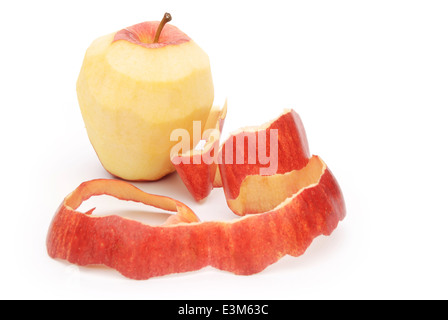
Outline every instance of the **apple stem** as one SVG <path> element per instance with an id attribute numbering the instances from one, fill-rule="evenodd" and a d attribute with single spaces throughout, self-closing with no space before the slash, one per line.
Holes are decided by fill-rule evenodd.
<path id="1" fill-rule="evenodd" d="M 157 30 L 153 43 L 158 43 L 159 39 L 161 33 L 163 28 L 164 28 L 165 24 L 172 20 L 170 13 L 165 13 L 163 18 L 160 23 Z"/>

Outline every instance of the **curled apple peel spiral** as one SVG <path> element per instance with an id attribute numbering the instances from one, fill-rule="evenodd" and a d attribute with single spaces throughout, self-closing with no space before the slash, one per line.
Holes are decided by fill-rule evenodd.
<path id="1" fill-rule="evenodd" d="M 284 113 L 277 119 L 257 129 L 249 129 L 257 135 L 266 130 L 276 128 L 278 132 L 278 168 L 274 175 L 258 175 L 261 163 L 226 164 L 223 160 L 218 166 L 206 167 L 195 164 L 176 168 L 183 179 L 188 182 L 194 174 L 209 169 L 209 175 L 205 178 L 199 174 L 197 183 L 203 185 L 197 188 L 192 187 L 195 183 L 190 184 L 189 191 L 201 193 L 194 198 L 205 198 L 215 183 L 216 175 L 221 180 L 229 207 L 238 215 L 246 215 L 230 221 L 201 222 L 191 209 L 184 204 L 171 198 L 148 194 L 126 182 L 117 180 L 94 180 L 83 183 L 76 190 L 66 197 L 56 213 L 50 226 L 47 238 L 47 248 L 49 257 L 63 259 L 79 265 L 102 264 L 117 270 L 126 277 L 141 280 L 153 277 L 196 270 L 208 266 L 242 275 L 256 274 L 286 255 L 299 256 L 304 253 L 314 238 L 320 235 L 330 235 L 347 213 L 341 190 L 334 176 L 323 161 L 317 156 L 309 156 L 308 145 L 303 126 L 298 116 L 292 109 Z M 162 226 L 152 226 L 114 215 L 97 217 L 92 215 L 93 210 L 83 213 L 76 210 L 83 202 L 92 196 L 105 194 L 124 200 L 139 202 L 169 211 L 176 212 Z M 221 147 L 217 157 L 225 157 L 225 149 L 230 140 L 247 131 L 241 130 L 230 137 Z M 217 113 L 216 122 L 223 124 L 225 113 Z M 186 153 L 179 156 L 185 157 L 198 155 Z M 236 153 L 242 150 L 232 149 Z"/>

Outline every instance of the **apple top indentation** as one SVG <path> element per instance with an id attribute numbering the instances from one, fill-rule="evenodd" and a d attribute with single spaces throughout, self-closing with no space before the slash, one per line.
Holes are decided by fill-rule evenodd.
<path id="1" fill-rule="evenodd" d="M 192 39 L 174 25 L 166 24 L 161 33 L 157 43 L 153 43 L 160 23 L 159 21 L 149 21 L 147 22 L 143 22 L 121 30 L 115 34 L 113 42 L 124 40 L 129 42 L 146 48 L 153 49 L 164 47 L 170 45 L 179 45 L 188 42 Z"/>

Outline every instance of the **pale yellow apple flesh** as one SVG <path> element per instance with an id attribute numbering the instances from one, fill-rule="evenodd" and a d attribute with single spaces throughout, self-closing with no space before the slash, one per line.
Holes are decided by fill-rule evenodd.
<path id="1" fill-rule="evenodd" d="M 170 140 L 170 134 L 174 129 L 183 128 L 189 131 L 192 138 L 193 121 L 200 121 L 205 124 L 214 100 L 214 91 L 209 59 L 206 53 L 192 40 L 174 45 L 168 45 L 157 48 L 148 48 L 123 40 L 114 42 L 114 33 L 95 40 L 87 50 L 77 83 L 78 100 L 89 138 L 104 168 L 112 174 L 126 180 L 157 180 L 175 170 L 170 160 L 170 149 L 178 142 Z"/>

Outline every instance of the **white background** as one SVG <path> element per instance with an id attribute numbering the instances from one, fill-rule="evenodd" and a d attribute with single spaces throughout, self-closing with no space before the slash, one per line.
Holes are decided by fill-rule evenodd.
<path id="1" fill-rule="evenodd" d="M 0 53 L 1 154 L 0 273 L 0 298 L 79 299 L 217 299 L 416 299 L 447 298 L 448 270 L 447 150 L 448 66 L 448 3 L 444 1 L 182 1 L 41 1 L 2 1 L 0 5 L 1 44 Z M 286 257 L 255 276 L 239 276 L 209 268 L 198 271 L 138 281 L 126 279 L 114 270 L 97 267 L 78 267 L 48 258 L 45 246 L 46 233 L 53 214 L 64 197 L 85 180 L 110 177 L 101 166 L 88 140 L 78 106 L 75 85 L 85 51 L 95 38 L 146 20 L 160 20 L 166 10 L 173 15 L 173 23 L 194 39 L 210 56 L 218 101 L 228 96 L 229 110 L 223 136 L 243 126 L 261 124 L 278 116 L 284 108 L 294 108 L 305 124 L 312 153 L 321 156 L 339 180 L 347 203 L 347 217 L 331 236 L 316 239 L 305 254 L 298 258 Z M 234 219 L 219 188 L 201 205 L 194 202 L 175 173 L 160 182 L 135 184 L 145 191 L 174 197 L 190 206 L 202 220 Z M 120 213 L 143 221 L 147 218 L 139 207 L 127 204 L 124 210 L 109 198 L 104 202 Z M 93 199 L 86 206 L 96 205 Z"/>

